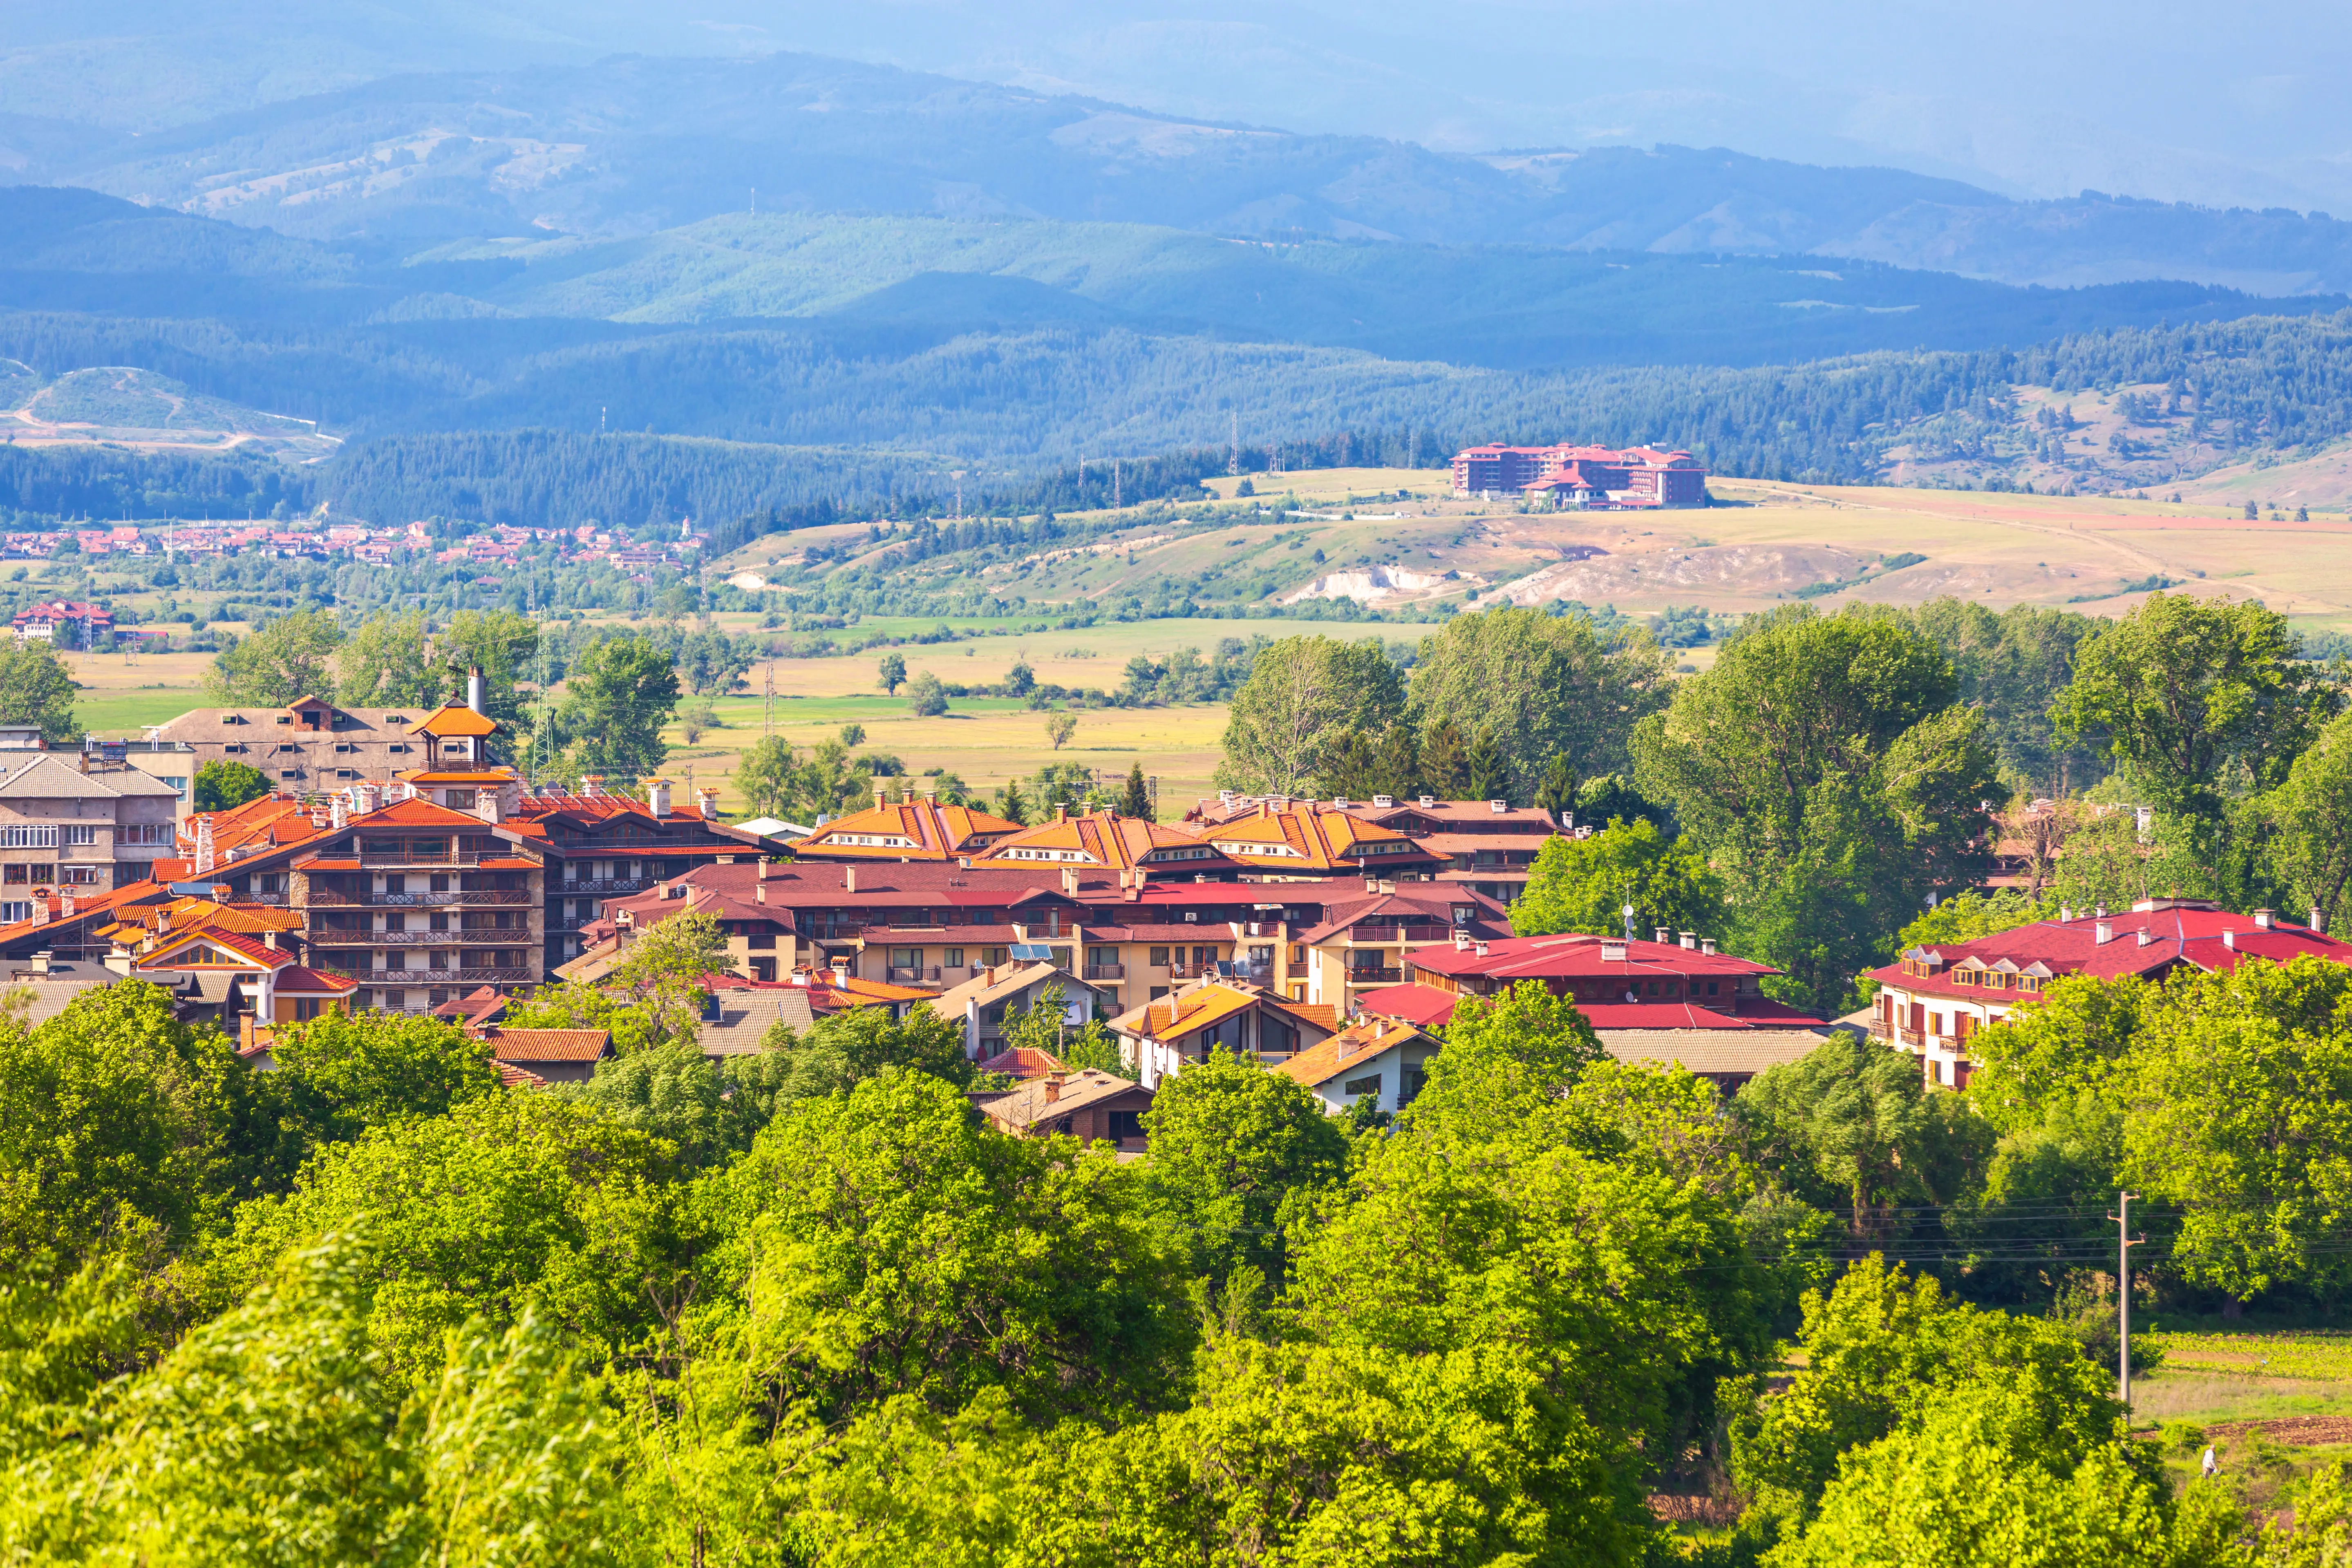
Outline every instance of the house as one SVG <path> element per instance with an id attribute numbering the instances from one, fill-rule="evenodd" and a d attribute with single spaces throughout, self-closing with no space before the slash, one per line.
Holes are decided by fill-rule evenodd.
<path id="1" fill-rule="evenodd" d="M 1055 805 L 1051 819 L 1003 836 L 972 863 L 976 866 L 1069 867 L 1133 874 L 1139 879 L 1171 876 L 1226 878 L 1239 871 L 1237 864 L 1188 834 L 1142 818 L 1126 817 L 1107 807 L 1071 815 L 1065 806 Z"/>
<path id="2" fill-rule="evenodd" d="M 813 1005 L 810 986 L 777 985 L 719 986 L 711 993 L 711 1003 L 699 1027 L 698 1041 L 704 1057 L 713 1058 L 759 1054 L 772 1031 L 781 1025 L 801 1037 L 812 1027 L 820 1013 Z"/>
<path id="3" fill-rule="evenodd" d="M 1404 990 L 1470 997 L 1491 997 L 1529 980 L 1576 1004 L 1606 1049 L 1620 1060 L 1674 1061 L 1733 1090 L 1757 1072 L 1811 1052 L 1830 1026 L 1764 995 L 1760 983 L 1778 970 L 1717 952 L 1713 940 L 1658 928 L 1654 942 L 1574 933 L 1479 942 L 1464 935 L 1448 946 L 1424 949 L 1408 957 Z M 1383 991 L 1360 997 L 1364 1009 L 1408 1018 L 1428 1015 L 1419 994 L 1392 995 Z"/>
<path id="4" fill-rule="evenodd" d="M 1427 1060 L 1438 1051 L 1438 1042 L 1419 1027 L 1398 1020 L 1369 1015 L 1351 1020 L 1346 1027 L 1274 1066 L 1271 1069 L 1305 1086 L 1331 1114 L 1346 1113 L 1369 1098 L 1375 1110 L 1392 1113 L 1406 1108 L 1419 1093 L 1424 1080 Z"/>
<path id="5" fill-rule="evenodd" d="M 1353 897 L 1329 896 L 1325 920 L 1299 933 L 1295 940 L 1305 954 L 1305 1000 L 1333 1005 L 1344 1015 L 1353 1015 L 1360 993 L 1401 984 L 1412 955 L 1440 946 L 1450 950 L 1463 941 L 1492 942 L 1511 936 L 1507 911 L 1492 898 L 1459 885 L 1381 882 Z"/>
<path id="6" fill-rule="evenodd" d="M 1424 795 L 1412 801 L 1377 795 L 1369 802 L 1335 801 L 1335 806 L 1368 822 L 1407 835 L 1443 861 L 1434 877 L 1441 882 L 1461 884 L 1507 905 L 1523 891 L 1534 861 L 1546 841 L 1561 834 L 1561 825 L 1535 806 L 1513 806 L 1504 800 L 1453 801 Z"/>
<path id="7" fill-rule="evenodd" d="M 1255 1054 L 1262 1059 L 1288 1058 L 1339 1032 L 1342 1022 L 1331 1006 L 1291 1002 L 1242 979 L 1221 978 L 1202 981 L 1160 999 L 1146 1003 L 1110 1021 L 1109 1028 L 1121 1040 L 1123 1059 L 1139 1069 L 1140 1081 L 1149 1088 L 1221 1050 L 1232 1054 Z"/>
<path id="8" fill-rule="evenodd" d="M 586 1082 L 593 1076 L 597 1064 L 614 1056 L 609 1031 L 591 1028 L 511 1028 L 494 1025 L 481 1028 L 476 1035 L 488 1046 L 493 1062 L 520 1068 L 543 1083 Z"/>
<path id="9" fill-rule="evenodd" d="M 1021 1082 L 1009 1090 L 975 1092 L 971 1102 L 1000 1130 L 1015 1136 L 1066 1135 L 1087 1142 L 1110 1142 L 1123 1153 L 1140 1153 L 1148 1145 L 1140 1118 L 1150 1109 L 1153 1091 L 1137 1083 L 1097 1069 L 1053 1073 Z"/>
<path id="10" fill-rule="evenodd" d="M 908 860 L 946 863 L 982 854 L 1007 835 L 1020 831 L 1019 825 L 965 805 L 940 805 L 933 795 L 917 798 L 910 790 L 896 802 L 888 800 L 887 786 L 877 785 L 874 806 L 826 823 L 791 841 L 790 849 L 801 860 Z"/>
<path id="11" fill-rule="evenodd" d="M 39 603 L 13 616 L 13 626 L 19 641 L 40 641 L 68 648 L 99 648 L 110 645 L 113 637 L 113 613 L 96 605 L 67 600 Z M 106 537 L 100 534 L 98 541 L 103 545 Z"/>
<path id="12" fill-rule="evenodd" d="M 1318 801 L 1278 796 L 1244 797 L 1221 798 L 1214 810 L 1206 802 L 1187 816 L 1182 830 L 1251 873 L 1268 879 L 1317 879 L 1348 876 L 1399 880 L 1433 875 L 1443 861 L 1405 835 Z"/>
<path id="13" fill-rule="evenodd" d="M 594 942 L 593 949 L 557 969 L 562 978 L 600 979 L 624 953 L 627 940 L 676 915 L 701 913 L 715 919 L 726 941 L 731 970 L 757 983 L 778 982 L 780 943 L 789 950 L 793 923 L 789 910 L 746 899 L 689 875 L 659 882 L 650 892 L 606 902 L 611 931 L 600 921 L 583 929 Z M 605 942 L 608 935 L 624 937 L 622 942 Z M 759 883 L 751 879 L 755 896 Z"/>
<path id="14" fill-rule="evenodd" d="M 1009 963 L 990 967 L 925 1003 L 930 1010 L 963 1025 L 966 1055 L 975 1062 L 997 1055 L 1005 1048 L 1003 1025 L 1007 1012 L 1032 1009 L 1051 989 L 1060 988 L 1066 1025 L 1079 1028 L 1102 1014 L 1103 994 L 1060 964 L 1036 955 L 1040 950 L 1024 944 Z"/>
<path id="15" fill-rule="evenodd" d="M 2005 1020 L 2020 1006 L 2032 1004 L 2050 982 L 2070 976 L 2156 979 L 2178 968 L 2221 973 L 2257 959 L 2283 964 L 2305 954 L 2352 964 L 2352 945 L 2326 933 L 2316 915 L 2308 925 L 2282 921 L 2270 909 L 2237 915 L 2206 900 L 2142 900 L 2126 911 L 2062 910 L 2060 917 L 1968 942 L 1905 951 L 1896 963 L 1868 973 L 1879 984 L 1871 1013 L 1873 1037 L 1920 1058 L 1927 1081 L 1964 1089 L 1975 1066 L 1968 1042 L 1976 1030 Z"/>
<path id="16" fill-rule="evenodd" d="M 0 779 L 0 925 L 30 919 L 36 889 L 83 897 L 150 879 L 155 861 L 173 853 L 173 818 L 178 797 L 170 786 L 144 771 L 87 751 L 76 757 L 40 752 Z"/>
<path id="17" fill-rule="evenodd" d="M 388 785 L 402 770 L 438 765 L 437 739 L 421 727 L 439 711 L 428 706 L 348 709 L 312 696 L 282 708 L 198 708 L 147 730 L 148 740 L 184 746 L 194 769 L 214 761 L 236 762 L 257 768 L 274 784 L 295 793 L 321 793 L 360 782 Z"/>

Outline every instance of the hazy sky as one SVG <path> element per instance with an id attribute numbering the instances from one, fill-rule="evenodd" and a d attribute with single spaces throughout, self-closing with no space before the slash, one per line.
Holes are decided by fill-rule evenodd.
<path id="1" fill-rule="evenodd" d="M 1378 133 L 1453 149 L 1673 142 L 1820 162 L 1886 163 L 1965 178 L 2017 195 L 2067 195 L 2086 187 L 2166 199 L 2352 211 L 2352 125 L 2339 87 L 2352 66 L 2352 7 L 2260 0 L 2193 6 L 2172 0 L 1979 1 L 1790 0 L 1459 0 L 1444 5 L 1372 0 L 1213 0 L 1146 6 L 1107 0 L 867 0 L 855 6 L 757 0 L 256 0 L 193 8 L 181 0 L 9 0 L 0 6 L 0 110 L 151 126 L 336 86 L 394 70 L 577 60 L 612 50 L 699 53 L 800 48 L 1127 102 L 1166 112 L 1317 131 Z"/>

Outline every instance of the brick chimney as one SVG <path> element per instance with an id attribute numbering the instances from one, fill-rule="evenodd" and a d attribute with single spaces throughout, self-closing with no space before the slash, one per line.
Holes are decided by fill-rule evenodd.
<path id="1" fill-rule="evenodd" d="M 719 815 L 718 798 L 719 791 L 714 786 L 702 786 L 696 791 L 698 816 L 705 821 L 715 821 Z"/>
<path id="2" fill-rule="evenodd" d="M 1060 1073 L 1048 1074 L 1045 1080 L 1044 1096 L 1045 1102 L 1048 1104 L 1056 1103 L 1060 1098 L 1065 1079 L 1064 1075 Z"/>
<path id="3" fill-rule="evenodd" d="M 2309 929 L 2315 933 L 2324 933 L 2326 929 L 2326 917 L 2322 908 L 2314 905 L 2310 911 Z"/>

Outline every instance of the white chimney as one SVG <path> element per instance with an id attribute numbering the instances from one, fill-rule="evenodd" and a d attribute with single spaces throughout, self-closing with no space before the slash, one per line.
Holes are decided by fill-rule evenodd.
<path id="1" fill-rule="evenodd" d="M 2326 916 L 2320 906 L 2313 906 L 2310 911 L 2309 929 L 2316 933 L 2324 933 L 2326 927 Z"/>
<path id="2" fill-rule="evenodd" d="M 1508 807 L 1506 800 L 1498 799 L 1489 799 L 1488 804 L 1492 813 L 1497 815 L 1507 814 Z"/>
<path id="3" fill-rule="evenodd" d="M 330 797 L 329 805 L 330 830 L 340 830 L 348 824 L 348 803 L 346 795 L 339 792 Z"/>
<path id="4" fill-rule="evenodd" d="M 856 879 L 857 873 L 855 865 L 844 868 L 844 891 L 853 893 L 857 890 Z"/>
<path id="5" fill-rule="evenodd" d="M 1672 943 L 1674 936 L 1671 928 L 1659 927 L 1654 929 L 1655 939 L 1658 943 L 1664 945 Z"/>
<path id="6" fill-rule="evenodd" d="M 469 668 L 467 679 L 467 705 L 475 714 L 487 717 L 486 685 L 482 669 L 477 666 Z"/>
<path id="7" fill-rule="evenodd" d="M 2274 929 L 2276 918 L 2274 910 L 2259 909 L 2252 912 L 2256 927 L 2265 930 Z"/>
<path id="8" fill-rule="evenodd" d="M 2221 934 L 2225 948 L 2234 951 L 2236 931 L 2232 930 L 2226 930 Z"/>
<path id="9" fill-rule="evenodd" d="M 1715 939 L 1704 938 L 1701 942 L 1701 952 L 1706 955 L 1714 955 L 1717 950 Z"/>
<path id="10" fill-rule="evenodd" d="M 2136 934 L 2136 945 L 2143 948 L 2153 943 L 2156 939 L 2151 930 L 2145 926 L 2138 929 Z"/>
<path id="11" fill-rule="evenodd" d="M 1697 943 L 1696 933 L 1686 931 L 1679 933 L 1679 947 L 1687 950 L 1696 950 Z"/>
<path id="12" fill-rule="evenodd" d="M 497 825 L 501 821 L 501 801 L 499 792 L 493 790 L 481 792 L 478 796 L 476 813 L 485 824 Z"/>
<path id="13" fill-rule="evenodd" d="M 2104 945 L 2112 941 L 2115 933 L 2112 923 L 2108 920 L 2101 919 L 2095 923 L 2095 945 Z"/>
<path id="14" fill-rule="evenodd" d="M 1488 955 L 1488 944 L 1482 941 L 1475 943 L 1475 951 L 1476 955 L 1482 958 Z"/>
<path id="15" fill-rule="evenodd" d="M 718 803 L 719 792 L 715 786 L 702 786 L 697 790 L 698 812 L 703 821 L 715 821 L 719 815 Z"/>
<path id="16" fill-rule="evenodd" d="M 671 782 L 664 778 L 648 778 L 640 780 L 646 791 L 646 800 L 652 815 L 658 819 L 665 819 L 670 815 L 671 798 Z"/>
<path id="17" fill-rule="evenodd" d="M 1457 952 L 1469 950 L 1472 939 L 1469 932 L 1457 928 L 1453 933 L 1454 945 Z"/>

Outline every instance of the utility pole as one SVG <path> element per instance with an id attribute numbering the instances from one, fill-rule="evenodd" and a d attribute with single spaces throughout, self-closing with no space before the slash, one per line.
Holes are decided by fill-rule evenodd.
<path id="1" fill-rule="evenodd" d="M 1231 412 L 1231 426 L 1229 450 L 1229 476 L 1238 476 L 1241 471 L 1238 441 L 1238 416 L 1236 410 Z"/>
<path id="2" fill-rule="evenodd" d="M 763 723 L 763 739 L 772 738 L 773 733 L 773 708 L 775 698 L 774 666 L 772 658 L 764 668 L 763 687 L 764 710 Z"/>
<path id="3" fill-rule="evenodd" d="M 2129 1313 L 2132 1273 L 2128 1249 L 2145 1242 L 2145 1237 L 2132 1237 L 2128 1232 L 2128 1204 L 2140 1195 L 2119 1191 L 2119 1214 L 2110 1216 L 2119 1226 L 2118 1267 L 2119 1323 L 2119 1401 L 2125 1407 L 2128 1420 L 2131 1400 L 2130 1347 Z"/>
<path id="4" fill-rule="evenodd" d="M 1121 497 L 1120 479 L 1121 472 L 1119 460 L 1114 458 L 1114 498 L 1113 510 L 1118 510 L 1121 506 Z"/>
<path id="5" fill-rule="evenodd" d="M 952 476 L 956 482 L 955 489 L 955 509 L 953 521 L 961 521 L 962 516 L 962 488 L 961 481 L 967 470 L 952 470 Z"/>

